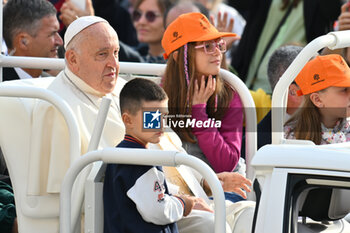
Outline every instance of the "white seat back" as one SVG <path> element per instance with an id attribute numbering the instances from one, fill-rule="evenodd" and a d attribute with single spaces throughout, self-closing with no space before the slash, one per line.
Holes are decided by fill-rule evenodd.
<path id="1" fill-rule="evenodd" d="M 9 172 L 13 187 L 15 197 L 17 217 L 18 222 L 19 232 L 38 233 L 58 232 L 59 220 L 59 194 L 49 194 L 41 196 L 33 196 L 27 195 L 28 183 L 28 178 L 30 159 L 32 111 L 38 99 L 23 98 L 15 97 L 0 97 L 0 143 Z M 0 83 L 0 96 L 13 96 L 15 90 L 18 88 L 18 95 L 21 96 L 21 91 L 27 92 L 24 96 L 28 96 L 28 91 L 34 90 L 34 94 L 40 94 L 38 89 L 32 89 L 40 87 L 44 94 L 53 94 L 49 91 L 44 89 L 52 82 L 53 78 L 44 78 L 46 79 L 20 80 Z M 79 138 L 79 133 L 76 127 L 70 130 L 77 131 L 72 135 Z M 74 116 L 70 115 L 68 119 L 75 120 Z M 57 102 L 63 101 L 55 96 Z M 71 125 L 77 125 L 74 121 Z M 7 88 L 13 88 L 10 90 Z"/>

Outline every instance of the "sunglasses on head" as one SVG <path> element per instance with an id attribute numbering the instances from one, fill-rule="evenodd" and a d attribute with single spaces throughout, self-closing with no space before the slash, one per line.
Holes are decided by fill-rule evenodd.
<path id="1" fill-rule="evenodd" d="M 161 16 L 161 14 L 153 11 L 149 11 L 143 12 L 138 10 L 134 10 L 136 11 L 133 11 L 132 16 L 133 21 L 136 22 L 140 20 L 143 14 L 144 15 L 145 15 L 146 20 L 150 23 L 154 22 L 157 17 Z"/>

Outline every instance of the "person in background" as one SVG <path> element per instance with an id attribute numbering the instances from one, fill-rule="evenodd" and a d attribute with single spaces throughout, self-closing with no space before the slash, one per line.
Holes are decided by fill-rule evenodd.
<path id="1" fill-rule="evenodd" d="M 93 4 L 95 11 L 95 15 L 103 18 L 107 20 L 111 25 L 118 33 L 120 41 L 134 48 L 138 46 L 139 42 L 138 42 L 135 28 L 134 28 L 131 16 L 133 11 L 133 7 L 135 3 L 135 0 L 93 0 Z"/>
<path id="2" fill-rule="evenodd" d="M 341 13 L 338 18 L 337 22 L 335 23 L 334 30 L 337 31 L 350 30 L 350 11 L 349 13 L 350 6 L 350 2 L 348 1 L 342 5 L 341 8 Z M 349 47 L 338 49 L 332 50 L 327 47 L 326 47 L 322 50 L 321 54 L 323 55 L 332 54 L 340 54 L 345 60 L 348 64 L 349 66 L 350 62 L 350 49 Z"/>
<path id="3" fill-rule="evenodd" d="M 274 90 L 277 83 L 280 78 L 301 51 L 303 47 L 295 45 L 285 45 L 277 49 L 271 56 L 269 60 L 268 67 L 268 76 L 270 85 L 272 90 Z M 271 110 L 269 107 L 267 115 L 258 124 L 257 130 L 258 142 L 257 149 L 267 144 L 271 144 L 272 125 L 271 118 Z M 287 104 L 286 113 L 287 113 L 285 121 L 289 119 L 291 115 L 295 113 L 301 104 L 303 99 L 302 97 L 297 95 L 299 88 L 294 81 L 288 88 Z M 245 156 L 245 140 L 243 140 L 242 147 L 242 156 Z"/>
<path id="4" fill-rule="evenodd" d="M 267 94 L 271 93 L 271 88 L 268 82 L 267 73 L 267 63 L 273 51 L 285 44 L 297 43 L 303 46 L 310 42 L 317 37 L 323 35 L 332 30 L 333 24 L 340 12 L 341 0 L 327 0 L 323 1 L 315 0 L 255 0 L 250 2 L 249 17 L 242 36 L 237 48 L 232 54 L 231 64 L 238 73 L 238 75 L 245 83 L 249 89 L 256 90 L 261 87 Z"/>
<path id="5" fill-rule="evenodd" d="M 227 4 L 232 7 L 236 9 L 242 16 L 246 20 L 247 20 L 249 13 L 249 7 L 251 3 L 254 0 L 227 0 Z"/>
<path id="6" fill-rule="evenodd" d="M 177 18 L 182 14 L 186 13 L 195 12 L 199 12 L 205 15 L 206 15 L 207 19 L 209 17 L 209 13 L 208 11 L 203 13 L 199 7 L 193 2 L 189 1 L 190 2 L 184 1 L 179 1 L 167 8 L 163 16 L 164 24 L 165 29 Z"/>
<path id="7" fill-rule="evenodd" d="M 66 0 L 47 0 L 53 4 L 57 12 L 57 18 L 59 19 L 60 14 L 61 14 L 60 9 L 62 5 Z M 63 36 L 62 31 L 64 34 L 63 28 L 64 30 L 64 24 L 59 20 L 60 26 L 59 31 L 60 35 Z"/>
<path id="8" fill-rule="evenodd" d="M 138 0 L 135 4 L 134 10 L 132 14 L 133 23 L 135 28 L 136 28 L 138 41 L 147 45 L 148 47 L 148 51 L 144 53 L 140 50 L 139 51 L 144 57 L 146 63 L 165 63 L 163 55 L 164 51 L 162 47 L 161 42 L 164 31 L 163 15 L 167 8 L 170 6 L 171 2 L 170 0 Z"/>
<path id="9" fill-rule="evenodd" d="M 236 35 L 241 36 L 243 32 L 246 22 L 245 20 L 236 9 L 226 4 L 221 0 L 194 0 L 204 5 L 209 11 L 211 15 L 212 19 L 212 22 L 216 22 L 214 25 L 223 17 L 225 18 L 226 24 L 229 24 L 231 21 L 233 24 L 232 32 L 238 34 Z"/>
<path id="10" fill-rule="evenodd" d="M 3 38 L 2 40 L 2 44 L 1 53 L 4 55 L 8 55 L 8 52 L 6 44 Z M 3 0 L 3 5 L 1 6 L 4 6 L 7 2 L 7 0 Z"/>
<path id="11" fill-rule="evenodd" d="M 277 49 L 271 56 L 269 60 L 268 67 L 268 79 L 272 90 L 274 90 L 277 83 L 281 77 L 297 56 L 301 52 L 303 48 L 302 46 L 294 45 L 285 45 Z M 288 97 L 286 113 L 287 113 L 286 120 L 297 111 L 302 101 L 301 97 L 296 94 L 299 89 L 298 85 L 293 81 L 288 88 Z"/>
<path id="12" fill-rule="evenodd" d="M 18 233 L 18 226 L 17 222 L 15 205 L 13 191 L 11 187 L 12 186 L 10 186 L 4 182 L 0 181 L 0 232 L 5 233 Z"/>
<path id="13" fill-rule="evenodd" d="M 85 0 L 85 9 L 81 9 L 81 8 L 71 1 L 66 1 L 61 5 L 60 10 L 60 14 L 59 18 L 66 27 L 79 17 L 93 15 L 95 15 L 94 9 L 93 7 L 92 0 Z"/>
<path id="14" fill-rule="evenodd" d="M 7 46 L 9 55 L 14 56 L 26 56 L 39 57 L 56 58 L 58 53 L 58 47 L 62 45 L 63 43 L 62 39 L 58 33 L 59 27 L 59 23 L 56 16 L 56 10 L 52 4 L 46 0 L 9 0 L 3 9 L 3 21 L 4 39 Z M 50 75 L 43 73 L 43 69 L 33 69 L 14 67 L 16 68 L 3 68 L 3 81 L 6 81 L 18 79 L 35 78 Z"/>
<path id="15" fill-rule="evenodd" d="M 128 45 L 130 44 L 137 45 L 131 42 L 132 41 L 130 37 L 133 32 L 129 31 L 126 23 L 121 24 L 120 21 L 131 20 L 130 15 L 121 8 L 116 1 L 110 3 L 108 1 L 98 1 L 93 2 L 90 0 L 86 0 L 86 6 L 85 10 L 82 10 L 71 1 L 67 1 L 62 5 L 61 10 L 60 18 L 67 28 L 77 17 L 86 16 L 90 15 L 91 16 L 95 15 L 96 10 L 96 15 L 100 15 L 110 23 L 113 28 L 121 34 L 124 42 L 119 41 L 120 46 L 119 57 L 119 61 L 132 62 L 144 62 L 142 56 L 132 47 Z M 106 9 L 103 11 L 99 8 Z M 98 8 L 95 10 L 94 6 Z M 107 9 L 104 8 L 108 5 Z"/>

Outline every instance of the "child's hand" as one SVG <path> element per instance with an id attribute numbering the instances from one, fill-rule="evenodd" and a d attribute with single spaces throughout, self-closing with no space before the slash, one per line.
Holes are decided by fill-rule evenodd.
<path id="1" fill-rule="evenodd" d="M 185 207 L 183 216 L 187 216 L 192 210 L 195 204 L 195 199 L 197 198 L 192 196 L 186 195 L 180 195 L 180 197 L 185 203 Z"/>
<path id="2" fill-rule="evenodd" d="M 207 102 L 210 97 L 214 92 L 216 87 L 216 82 L 215 78 L 212 77 L 212 75 L 209 75 L 207 83 L 207 86 L 205 83 L 205 76 L 203 75 L 201 79 L 201 83 L 199 88 L 198 80 L 196 78 L 194 85 L 194 91 L 192 105 L 201 104 L 207 103 Z"/>
<path id="3" fill-rule="evenodd" d="M 196 198 L 195 201 L 195 203 L 193 209 L 199 210 L 206 211 L 213 213 L 214 212 L 210 207 L 204 200 L 205 199 L 200 198 Z"/>

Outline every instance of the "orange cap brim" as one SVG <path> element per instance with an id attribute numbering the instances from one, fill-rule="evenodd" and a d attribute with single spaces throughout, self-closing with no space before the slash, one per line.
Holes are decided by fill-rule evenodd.
<path id="1" fill-rule="evenodd" d="M 190 41 L 188 42 L 194 42 L 207 41 L 216 39 L 222 37 L 237 37 L 241 38 L 234 33 L 221 32 L 217 32 L 219 33 L 205 35 L 197 38 Z M 169 55 L 165 52 L 163 54 L 164 59 L 168 59 Z M 173 52 L 172 50 L 170 53 Z"/>

